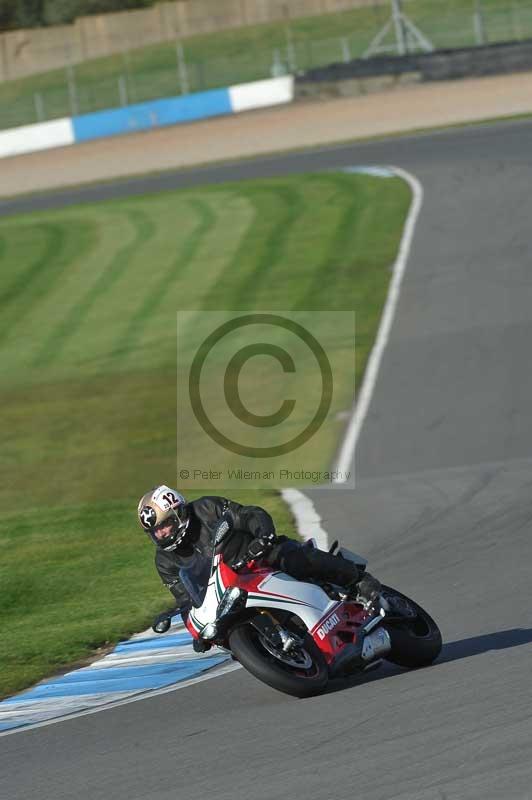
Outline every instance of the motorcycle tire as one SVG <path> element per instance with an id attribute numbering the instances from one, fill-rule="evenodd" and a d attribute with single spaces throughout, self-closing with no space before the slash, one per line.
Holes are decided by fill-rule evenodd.
<path id="1" fill-rule="evenodd" d="M 400 592 L 390 587 L 382 585 L 382 595 L 396 597 L 406 602 L 418 615 L 411 620 L 405 617 L 405 623 L 391 623 L 386 626 L 391 642 L 391 651 L 385 659 L 400 666 L 410 668 L 418 668 L 428 666 L 433 663 L 440 653 L 442 648 L 442 640 L 441 633 L 436 623 L 428 613 L 418 604 Z"/>
<path id="2" fill-rule="evenodd" d="M 260 633 L 253 625 L 246 623 L 233 629 L 229 636 L 229 646 L 235 658 L 254 676 L 274 689 L 299 698 L 309 697 L 321 693 L 328 683 L 328 669 L 324 658 L 310 635 L 306 634 L 303 640 L 302 652 L 306 660 L 312 663 L 305 669 L 289 665 L 282 660 L 282 653 L 277 657 L 268 650 L 261 641 Z"/>

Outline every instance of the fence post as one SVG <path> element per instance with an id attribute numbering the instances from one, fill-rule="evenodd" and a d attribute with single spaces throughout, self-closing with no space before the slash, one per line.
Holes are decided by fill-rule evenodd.
<path id="1" fill-rule="evenodd" d="M 405 29 L 403 19 L 401 4 L 401 0 L 392 0 L 392 16 L 395 32 L 398 54 L 403 56 L 407 51 L 407 45 L 405 35 Z"/>
<path id="2" fill-rule="evenodd" d="M 512 26 L 513 34 L 515 39 L 519 40 L 523 39 L 523 31 L 522 27 L 518 8 L 513 0 L 512 0 L 511 7 Z"/>
<path id="3" fill-rule="evenodd" d="M 68 90 L 71 114 L 72 116 L 76 116 L 79 114 L 79 110 L 77 90 L 75 78 L 74 69 L 70 62 L 66 67 L 66 71 Z"/>
<path id="4" fill-rule="evenodd" d="M 37 122 L 44 122 L 45 118 L 44 104 L 42 94 L 41 92 L 34 92 L 34 103 Z"/>
<path id="5" fill-rule="evenodd" d="M 176 52 L 177 62 L 178 80 L 182 94 L 188 94 L 190 91 L 190 87 L 184 49 L 181 41 L 176 39 Z"/>
<path id="6" fill-rule="evenodd" d="M 270 73 L 273 78 L 282 76 L 286 74 L 286 70 L 281 58 L 280 51 L 276 48 L 273 52 L 273 58 Z"/>
<path id="7" fill-rule="evenodd" d="M 201 61 L 195 62 L 196 72 L 196 77 L 198 82 L 199 88 L 202 92 L 205 88 L 205 82 L 206 84 L 205 75 L 205 61 L 202 59 Z"/>
<path id="8" fill-rule="evenodd" d="M 124 107 L 128 105 L 128 101 L 127 84 L 124 75 L 120 75 L 118 78 L 118 86 L 120 106 Z"/>
<path id="9" fill-rule="evenodd" d="M 351 56 L 348 38 L 344 36 L 340 38 L 342 57 L 343 63 L 349 63 L 351 60 Z"/>
<path id="10" fill-rule="evenodd" d="M 486 44 L 486 34 L 483 14 L 480 0 L 474 0 L 474 4 L 473 23 L 476 43 L 478 47 Z"/>
<path id="11" fill-rule="evenodd" d="M 307 35 L 304 40 L 305 50 L 305 61 L 303 69 L 309 69 L 313 67 L 313 54 L 312 39 Z M 301 50 L 300 52 L 300 60 L 301 58 Z"/>
<path id="12" fill-rule="evenodd" d="M 126 45 L 122 51 L 123 68 L 125 72 L 126 84 L 127 93 L 132 97 L 133 102 L 137 102 L 137 96 L 135 79 L 134 74 L 131 69 L 130 54 Z"/>
<path id="13" fill-rule="evenodd" d="M 289 67 L 291 73 L 295 73 L 297 69 L 297 66 L 291 26 L 285 26 L 286 50 L 287 56 L 287 60 Z"/>
<path id="14" fill-rule="evenodd" d="M 8 58 L 7 51 L 6 38 L 4 34 L 0 34 L 0 47 L 2 58 L 2 79 L 6 81 L 10 79 L 10 74 Z"/>
<path id="15" fill-rule="evenodd" d="M 285 32 L 286 46 L 287 60 L 289 69 L 292 74 L 296 72 L 297 67 L 291 22 L 289 6 L 288 2 L 283 2 L 283 12 L 285 19 L 285 26 L 284 28 Z"/>

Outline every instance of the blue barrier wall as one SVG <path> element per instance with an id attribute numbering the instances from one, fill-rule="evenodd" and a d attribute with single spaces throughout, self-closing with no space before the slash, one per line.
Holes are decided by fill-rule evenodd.
<path id="1" fill-rule="evenodd" d="M 45 122 L 0 131 L 0 158 L 121 134 L 234 113 L 291 102 L 294 97 L 294 77 L 289 75 L 185 96 L 161 99 L 122 108 L 115 108 L 74 117 L 56 119 Z"/>
<path id="2" fill-rule="evenodd" d="M 115 135 L 183 122 L 188 122 L 204 118 L 232 113 L 232 109 L 229 90 L 224 88 L 206 92 L 148 102 L 117 109 L 112 109 L 73 117 L 72 121 L 75 141 L 80 142 Z"/>

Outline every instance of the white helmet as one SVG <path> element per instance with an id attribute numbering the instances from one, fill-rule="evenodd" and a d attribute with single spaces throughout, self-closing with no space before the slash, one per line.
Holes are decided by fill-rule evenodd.
<path id="1" fill-rule="evenodd" d="M 189 510 L 185 498 L 177 491 L 165 485 L 160 485 L 142 496 L 138 506 L 138 518 L 142 527 L 157 546 L 167 551 L 175 550 L 183 541 L 190 521 Z M 171 530 L 162 538 L 157 536 L 157 530 L 171 526 Z"/>

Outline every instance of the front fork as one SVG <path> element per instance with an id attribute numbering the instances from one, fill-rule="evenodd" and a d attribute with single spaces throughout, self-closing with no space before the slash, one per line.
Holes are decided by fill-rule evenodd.
<path id="1" fill-rule="evenodd" d="M 257 615 L 250 620 L 250 624 L 274 647 L 281 650 L 285 653 L 289 652 L 302 644 L 302 640 L 296 634 L 290 633 L 283 628 L 273 615 L 266 611 L 260 611 Z"/>

